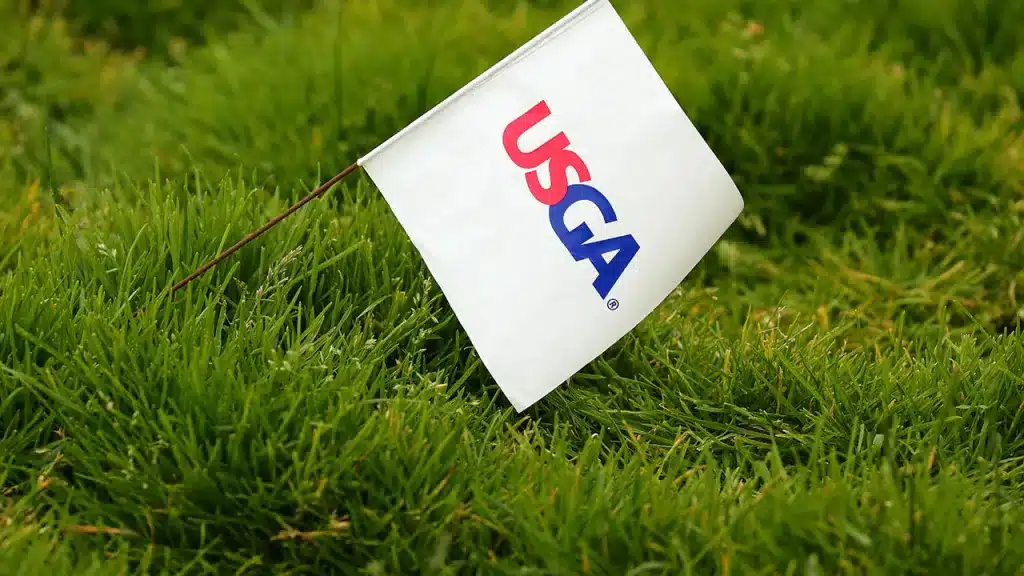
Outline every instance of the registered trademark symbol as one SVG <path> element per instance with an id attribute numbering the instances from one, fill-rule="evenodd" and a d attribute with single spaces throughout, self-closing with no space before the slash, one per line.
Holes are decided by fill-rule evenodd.
<path id="1" fill-rule="evenodd" d="M 607 303 L 607 307 L 608 309 L 613 311 L 618 309 L 619 305 L 619 301 L 617 299 L 611 298 Z"/>

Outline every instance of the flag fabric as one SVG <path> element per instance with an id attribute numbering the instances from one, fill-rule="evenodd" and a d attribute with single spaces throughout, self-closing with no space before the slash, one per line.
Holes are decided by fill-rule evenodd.
<path id="1" fill-rule="evenodd" d="M 518 412 L 525 410 L 578 372 L 639 324 L 678 286 L 740 214 L 744 202 L 732 179 L 689 120 L 608 0 L 587 1 L 359 160 L 410 237 L 491 376 Z"/>

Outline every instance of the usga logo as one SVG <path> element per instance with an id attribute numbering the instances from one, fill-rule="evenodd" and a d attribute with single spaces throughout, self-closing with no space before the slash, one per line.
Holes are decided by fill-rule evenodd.
<path id="1" fill-rule="evenodd" d="M 578 202 L 590 202 L 598 208 L 605 223 L 615 222 L 618 218 L 609 200 L 596 188 L 585 183 L 590 181 L 591 176 L 584 160 L 569 148 L 570 142 L 565 133 L 561 132 L 531 152 L 523 152 L 519 146 L 521 135 L 551 115 L 546 101 L 541 101 L 508 124 L 503 133 L 503 144 L 508 157 L 519 167 L 526 170 L 525 179 L 528 188 L 536 200 L 548 206 L 550 226 L 571 256 L 577 261 L 588 260 L 598 274 L 592 285 L 602 299 L 606 298 L 639 250 L 639 245 L 631 234 L 591 242 L 595 235 L 585 222 L 569 231 L 563 219 L 568 209 Z M 539 168 L 547 162 L 549 186 L 544 188 L 538 175 Z M 569 168 L 574 171 L 580 183 L 569 185 Z M 608 307 L 615 310 L 619 303 L 613 299 L 608 302 Z M 607 253 L 616 253 L 610 260 L 604 259 Z"/>

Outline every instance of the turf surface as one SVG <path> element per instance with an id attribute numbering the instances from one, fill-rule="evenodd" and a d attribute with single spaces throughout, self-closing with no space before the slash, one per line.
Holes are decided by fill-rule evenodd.
<path id="1" fill-rule="evenodd" d="M 717 0 L 613 2 L 660 73 L 737 182 L 747 203 L 741 220 L 651 317 L 576 377 L 522 415 L 516 415 L 481 365 L 412 245 L 369 180 L 355 178 L 167 301 L 165 288 L 461 86 L 575 5 L 568 1 L 459 0 L 292 3 L 230 4 L 198 35 L 199 4 L 182 1 L 171 19 L 148 13 L 138 29 L 123 29 L 136 6 L 112 1 L 57 5 L 1 0 L 0 67 L 0 574 L 242 573 L 491 574 L 1024 574 L 1024 118 L 1024 52 L 1014 23 L 1024 21 L 1023 2 L 932 0 L 824 2 Z"/>

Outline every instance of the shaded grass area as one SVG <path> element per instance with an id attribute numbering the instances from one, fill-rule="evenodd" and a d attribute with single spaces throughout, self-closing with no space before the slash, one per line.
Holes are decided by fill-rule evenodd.
<path id="1" fill-rule="evenodd" d="M 529 11 L 505 1 L 335 3 L 176 53 L 174 66 L 103 50 L 86 53 L 52 20 L 36 20 L 13 53 L 40 71 L 7 82 L 33 112 L 4 119 L 21 136 L 4 154 L 5 226 L 0 232 L 0 573 L 240 572 L 257 573 L 522 573 L 654 574 L 1021 573 L 1024 452 L 1024 245 L 1024 167 L 1019 100 L 1021 49 L 1008 28 L 1016 3 L 898 2 L 880 19 L 881 2 L 825 5 L 707 1 L 615 3 L 643 47 L 741 188 L 747 205 L 741 220 L 659 310 L 599 359 L 526 413 L 517 416 L 486 373 L 411 244 L 368 179 L 355 177 L 198 281 L 171 303 L 161 294 L 169 285 L 411 120 L 570 8 L 569 2 L 535 2 Z M 74 94 L 84 104 L 61 118 L 45 103 Z M 57 122 L 73 140 L 52 137 Z"/>
<path id="2" fill-rule="evenodd" d="M 116 49 L 127 51 L 143 50 L 161 59 L 172 55 L 181 44 L 202 44 L 238 28 L 256 24 L 273 24 L 298 12 L 309 9 L 317 3 L 312 0 L 223 0 L 213 2 L 202 0 L 167 0 L 141 3 L 128 0 L 4 0 L 10 4 L 19 6 L 23 12 L 49 17 L 58 17 L 69 23 L 76 36 L 100 38 Z"/>

